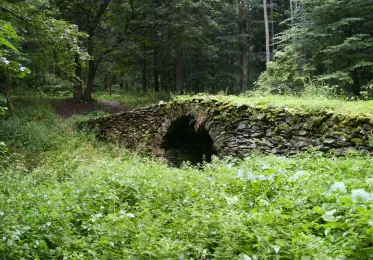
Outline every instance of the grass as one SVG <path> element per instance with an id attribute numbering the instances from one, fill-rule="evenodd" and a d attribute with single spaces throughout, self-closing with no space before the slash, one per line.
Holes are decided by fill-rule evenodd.
<path id="1" fill-rule="evenodd" d="M 147 158 L 113 145 L 99 142 L 91 135 L 75 130 L 71 120 L 63 121 L 56 116 L 50 106 L 40 101 L 27 100 L 18 103 L 18 115 L 0 120 L 0 141 L 5 140 L 10 153 L 0 159 L 0 257 L 6 259 L 323 259 L 373 259 L 373 158 L 368 156 L 324 157 L 320 154 L 302 154 L 292 157 L 261 156 L 256 155 L 241 161 L 232 158 L 216 159 L 201 170 L 186 165 L 180 169 L 170 168 L 153 158 Z"/>
<path id="2" fill-rule="evenodd" d="M 168 102 L 171 98 L 170 94 L 163 92 L 158 93 L 149 91 L 150 92 L 144 93 L 136 93 L 130 92 L 132 93 L 114 94 L 110 95 L 106 93 L 98 93 L 93 96 L 95 99 L 100 100 L 107 100 L 114 101 L 132 108 L 137 108 L 159 103 L 161 101 Z"/>
<path id="3" fill-rule="evenodd" d="M 200 95 L 191 95 L 177 96 L 175 100 L 184 101 L 191 100 L 197 98 L 201 98 L 207 101 L 212 100 L 217 100 L 221 102 L 226 102 L 236 106 L 245 105 L 251 105 L 259 107 L 263 107 L 274 106 L 283 108 L 287 107 L 290 111 L 305 112 L 318 112 L 323 111 L 332 112 L 337 114 L 360 115 L 371 117 L 373 117 L 373 101 L 347 101 L 342 99 L 311 96 L 306 96 L 298 97 L 287 95 L 268 95 L 264 96 L 255 94 L 251 96 L 210 95 L 212 96 Z"/>

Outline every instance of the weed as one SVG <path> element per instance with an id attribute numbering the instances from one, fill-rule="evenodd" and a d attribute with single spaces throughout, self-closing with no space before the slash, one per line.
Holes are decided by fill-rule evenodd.
<path id="1" fill-rule="evenodd" d="M 319 153 L 304 153 L 293 158 L 255 155 L 240 161 L 233 158 L 221 159 L 215 158 L 201 169 L 185 164 L 182 169 L 169 168 L 148 157 L 143 157 L 111 144 L 102 143 L 82 132 L 76 132 L 71 121 L 60 121 L 43 102 L 19 102 L 19 116 L 8 118 L 1 122 L 1 135 L 9 140 L 12 162 L 0 166 L 0 256 L 6 259 L 279 259 L 369 259 L 373 253 L 372 245 L 373 237 L 373 158 L 356 154 L 342 158 L 324 157 Z"/>

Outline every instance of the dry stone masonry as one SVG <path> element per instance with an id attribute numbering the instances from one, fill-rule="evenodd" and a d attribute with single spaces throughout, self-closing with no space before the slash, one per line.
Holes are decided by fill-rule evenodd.
<path id="1" fill-rule="evenodd" d="M 321 151 L 342 154 L 355 151 L 371 152 L 373 148 L 370 141 L 373 131 L 373 118 L 333 114 L 324 111 L 318 112 L 291 112 L 288 108 L 266 107 L 260 107 L 245 105 L 238 106 L 213 100 L 194 99 L 189 101 L 182 101 L 161 104 L 125 112 L 119 114 L 90 121 L 88 125 L 98 127 L 101 137 L 113 140 L 130 148 L 143 147 L 157 155 L 166 157 L 173 165 L 177 165 L 186 160 L 196 163 L 210 159 L 213 154 L 220 156 L 234 156 L 243 157 L 254 152 L 290 155 L 311 148 Z"/>

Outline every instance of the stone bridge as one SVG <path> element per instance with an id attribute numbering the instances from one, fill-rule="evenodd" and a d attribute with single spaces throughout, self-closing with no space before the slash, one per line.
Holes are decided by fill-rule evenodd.
<path id="1" fill-rule="evenodd" d="M 258 107 L 246 105 L 237 106 L 215 100 L 194 99 L 189 101 L 180 101 L 155 105 L 89 121 L 89 126 L 98 128 L 101 137 L 112 140 L 129 148 L 142 147 L 156 155 L 166 157 L 171 165 L 179 166 L 182 161 L 189 161 L 194 164 L 211 160 L 212 155 L 245 157 L 253 152 L 290 155 L 310 148 L 316 150 L 341 154 L 348 152 L 358 151 L 371 152 L 373 148 L 370 138 L 372 136 L 373 118 L 367 117 L 356 117 L 325 112 L 295 112 L 286 108 L 268 107 Z"/>

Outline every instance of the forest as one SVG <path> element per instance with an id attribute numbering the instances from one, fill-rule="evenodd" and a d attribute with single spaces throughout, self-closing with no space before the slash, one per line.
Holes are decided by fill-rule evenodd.
<path id="1" fill-rule="evenodd" d="M 373 259 L 373 0 L 0 0 L 0 259 L 235 259 L 244 260 L 279 259 Z M 149 151 L 148 132 L 129 127 L 128 133 L 137 140 L 133 147 L 117 140 L 103 139 L 98 130 L 85 127 L 86 123 L 133 111 L 146 111 L 147 106 L 172 108 L 188 102 L 211 103 L 211 111 L 220 109 L 216 120 L 224 120 L 236 136 L 247 125 L 237 120 L 244 109 L 257 118 L 263 128 L 274 125 L 271 131 L 243 136 L 246 142 L 257 141 L 244 156 L 220 156 L 212 147 L 210 157 L 196 163 L 184 159 L 177 167 Z M 176 131 L 181 138 L 208 119 L 187 116 Z M 283 139 L 296 132 L 293 150 Z M 332 149 L 318 149 L 320 143 L 310 146 L 312 138 Z M 185 139 L 187 143 L 199 143 L 192 135 Z M 307 125 L 307 132 L 294 127 Z M 211 130 L 202 133 L 211 139 Z M 347 145 L 342 153 L 338 145 Z M 298 120 L 293 126 L 288 120 Z M 264 154 L 260 148 L 269 147 Z"/>

